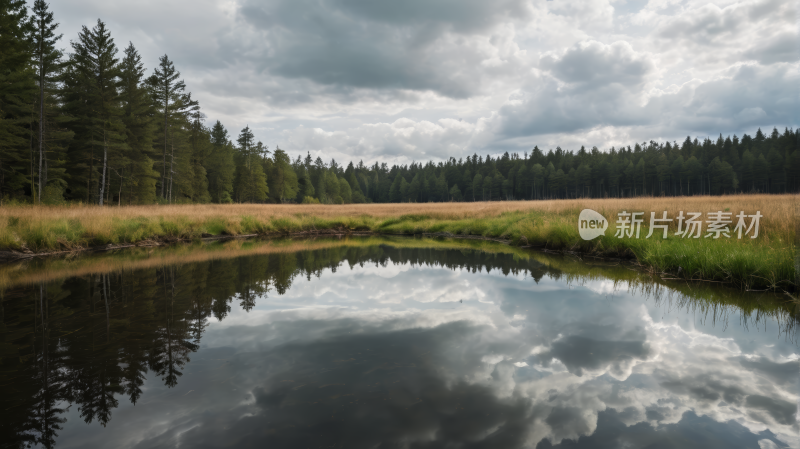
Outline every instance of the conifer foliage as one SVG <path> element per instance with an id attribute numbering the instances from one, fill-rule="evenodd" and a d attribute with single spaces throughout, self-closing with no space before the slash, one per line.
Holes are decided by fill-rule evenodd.
<path id="1" fill-rule="evenodd" d="M 183 80 L 176 62 L 165 54 L 149 70 L 132 42 L 120 51 L 104 21 L 98 19 L 92 28 L 83 26 L 65 54 L 57 21 L 45 0 L 35 0 L 29 10 L 23 0 L 0 0 L 0 202 L 59 204 L 67 201 L 101 205 L 252 202 L 337 204 L 379 202 L 507 201 L 563 198 L 704 195 L 756 192 L 800 192 L 800 130 L 758 130 L 752 135 L 697 139 L 687 138 L 682 142 L 643 142 L 604 151 L 582 147 L 577 151 L 532 149 L 529 153 L 478 156 L 404 165 L 325 162 L 321 157 L 293 156 L 277 146 L 270 151 L 248 125 L 235 137 L 218 120 L 207 126 L 205 116 Z"/>

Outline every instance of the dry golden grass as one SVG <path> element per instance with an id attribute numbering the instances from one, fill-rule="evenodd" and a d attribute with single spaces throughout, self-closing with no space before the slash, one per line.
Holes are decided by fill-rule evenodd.
<path id="1" fill-rule="evenodd" d="M 668 198 L 584 199 L 569 200 L 457 203 L 327 205 L 192 205 L 115 207 L 77 206 L 56 207 L 18 206 L 0 208 L 0 249 L 41 252 L 144 242 L 150 240 L 195 239 L 202 236 L 226 234 L 282 235 L 330 230 L 367 230 L 385 234 L 443 233 L 505 239 L 519 245 L 530 245 L 613 256 L 618 255 L 632 256 L 657 271 L 674 272 L 680 268 L 686 278 L 740 282 L 744 288 L 767 287 L 795 284 L 794 255 L 800 208 L 800 195 L 734 195 Z M 750 214 L 760 211 L 762 215 L 758 238 L 684 239 L 672 235 L 667 239 L 645 237 L 651 211 L 660 217 L 664 210 L 673 219 L 681 212 L 702 212 L 704 221 L 708 212 L 729 211 L 734 216 L 740 211 Z M 585 208 L 596 210 L 609 219 L 610 227 L 605 236 L 587 242 L 580 238 L 577 227 L 578 213 Z M 617 212 L 644 212 L 644 228 L 640 238 L 616 238 L 614 227 Z M 670 225 L 675 229 L 677 220 Z"/>
<path id="2" fill-rule="evenodd" d="M 614 199 L 592 199 L 448 203 L 407 203 L 328 205 L 269 205 L 249 204 L 219 205 L 214 204 L 194 205 L 100 207 L 96 206 L 17 206 L 0 208 L 0 233 L 6 232 L 9 216 L 37 223 L 54 219 L 78 220 L 89 233 L 98 234 L 111 229 L 113 219 L 125 220 L 142 218 L 185 219 L 200 221 L 222 217 L 238 218 L 248 215 L 262 222 L 282 218 L 293 219 L 306 216 L 327 219 L 366 217 L 379 220 L 407 215 L 426 215 L 433 219 L 448 220 L 491 218 L 506 212 L 519 212 L 535 211 L 559 215 L 587 208 L 597 210 L 612 221 L 618 211 L 643 211 L 648 218 L 650 211 L 658 212 L 667 211 L 670 217 L 675 217 L 679 211 L 708 212 L 728 209 L 736 214 L 741 210 L 751 213 L 757 210 L 763 214 L 761 227 L 787 236 L 794 233 L 794 225 L 800 205 L 800 195 L 730 195 L 723 196 L 665 197 L 645 197 Z"/>

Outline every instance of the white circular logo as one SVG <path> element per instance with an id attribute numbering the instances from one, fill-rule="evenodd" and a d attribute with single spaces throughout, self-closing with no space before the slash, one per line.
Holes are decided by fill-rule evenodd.
<path id="1" fill-rule="evenodd" d="M 580 212 L 578 225 L 580 236 L 585 240 L 591 240 L 599 236 L 604 235 L 608 227 L 608 221 L 602 215 L 595 211 L 590 209 L 585 209 Z"/>

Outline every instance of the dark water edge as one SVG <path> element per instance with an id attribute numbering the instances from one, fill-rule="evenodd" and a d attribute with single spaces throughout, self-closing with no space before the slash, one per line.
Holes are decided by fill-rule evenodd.
<path id="1" fill-rule="evenodd" d="M 239 447 L 442 447 L 796 447 L 798 369 L 796 332 L 799 314 L 795 306 L 776 295 L 747 293 L 706 284 L 663 281 L 628 265 L 532 252 L 490 243 L 448 240 L 369 238 L 266 242 L 232 242 L 122 251 L 115 254 L 52 260 L 33 260 L 0 270 L 2 291 L 0 447 L 124 447 L 218 447 L 228 445 Z"/>

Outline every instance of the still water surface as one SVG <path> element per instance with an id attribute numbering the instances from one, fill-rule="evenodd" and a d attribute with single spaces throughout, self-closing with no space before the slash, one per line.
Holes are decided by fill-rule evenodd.
<path id="1" fill-rule="evenodd" d="M 0 447 L 117 448 L 217 447 L 342 448 L 768 448 L 798 447 L 798 377 L 797 311 L 775 296 L 745 294 L 705 285 L 668 284 L 623 265 L 586 261 L 473 242 L 368 239 L 303 243 L 231 243 L 187 250 L 154 250 L 5 267 L 2 304 L 0 396 Z"/>

